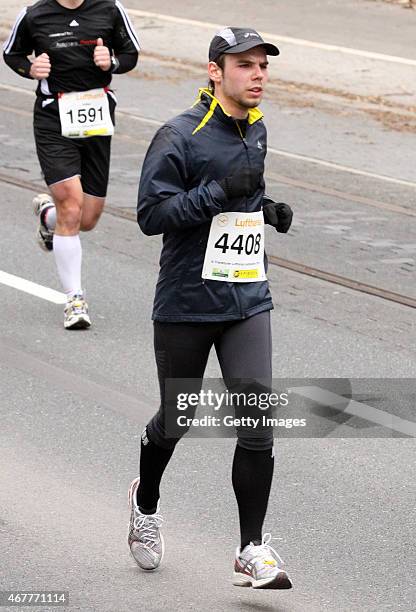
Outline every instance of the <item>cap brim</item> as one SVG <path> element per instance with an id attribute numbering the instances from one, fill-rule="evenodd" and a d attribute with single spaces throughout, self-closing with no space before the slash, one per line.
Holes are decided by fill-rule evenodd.
<path id="1" fill-rule="evenodd" d="M 270 43 L 263 42 L 259 43 L 259 41 L 251 40 L 246 42 L 235 45 L 223 53 L 230 54 L 240 53 L 251 49 L 260 46 L 265 48 L 266 54 L 272 56 L 276 56 L 280 54 L 279 49 L 274 45 Z"/>

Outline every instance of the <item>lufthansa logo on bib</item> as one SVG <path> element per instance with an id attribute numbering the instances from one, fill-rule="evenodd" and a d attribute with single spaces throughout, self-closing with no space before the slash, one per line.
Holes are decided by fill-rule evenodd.
<path id="1" fill-rule="evenodd" d="M 221 227 L 223 227 L 227 225 L 228 223 L 228 216 L 223 214 L 222 214 L 218 216 L 217 220 L 217 224 Z"/>

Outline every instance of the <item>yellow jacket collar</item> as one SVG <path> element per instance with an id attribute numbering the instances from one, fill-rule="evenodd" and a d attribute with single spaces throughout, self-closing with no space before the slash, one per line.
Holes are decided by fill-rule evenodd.
<path id="1" fill-rule="evenodd" d="M 215 106 L 218 105 L 226 116 L 231 117 L 231 116 L 224 108 L 219 101 L 208 88 L 199 88 L 199 92 L 198 97 L 195 103 L 196 105 L 200 101 L 203 94 L 205 94 L 211 98 L 212 100 L 216 102 Z M 263 118 L 263 114 L 258 107 L 248 109 L 248 117 L 247 117 L 249 125 L 253 124 L 257 121 Z"/>

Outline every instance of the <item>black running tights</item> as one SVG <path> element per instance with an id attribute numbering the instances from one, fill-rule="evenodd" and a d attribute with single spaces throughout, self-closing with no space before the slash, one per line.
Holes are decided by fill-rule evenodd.
<path id="1" fill-rule="evenodd" d="M 143 513 L 152 513 L 156 511 L 161 479 L 178 440 L 164 437 L 163 419 L 164 403 L 163 383 L 165 378 L 198 378 L 202 379 L 211 347 L 215 346 L 224 378 L 259 378 L 271 381 L 271 351 L 270 312 L 264 312 L 245 320 L 222 323 L 155 323 L 155 348 L 162 401 L 161 408 L 147 426 L 141 441 L 140 470 L 140 482 L 137 502 Z M 237 502 L 239 513 L 242 548 L 251 542 L 260 543 L 262 536 L 262 527 L 267 508 L 274 467 L 273 450 L 273 431 L 265 431 L 264 437 L 251 440 L 239 439 L 235 451 L 232 470 L 232 482 Z"/>

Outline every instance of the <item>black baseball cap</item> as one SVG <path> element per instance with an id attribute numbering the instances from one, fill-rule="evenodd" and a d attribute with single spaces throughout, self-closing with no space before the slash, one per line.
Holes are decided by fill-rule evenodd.
<path id="1" fill-rule="evenodd" d="M 209 61 L 215 61 L 222 53 L 239 53 L 248 50 L 257 46 L 264 46 L 267 55 L 277 56 L 280 53 L 278 48 L 273 44 L 265 42 L 259 34 L 254 29 L 248 28 L 226 27 L 215 35 L 210 44 L 209 51 Z"/>

